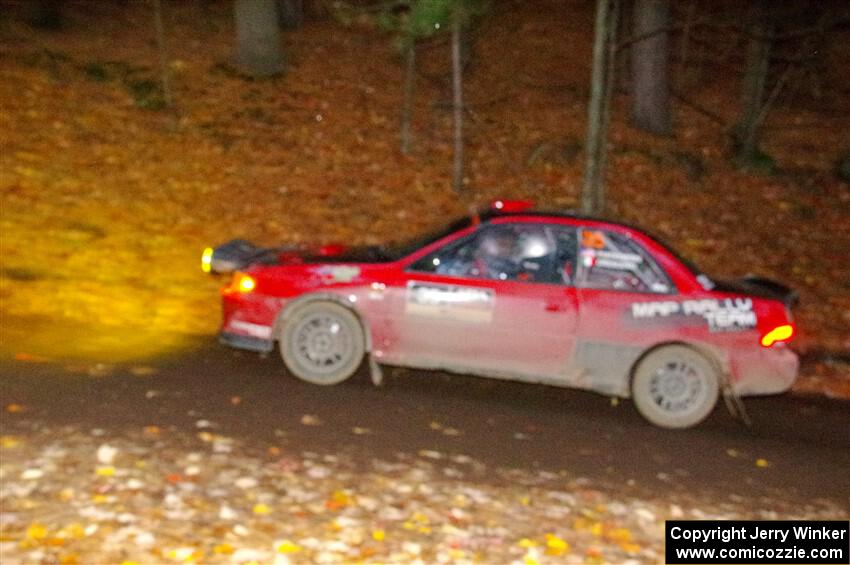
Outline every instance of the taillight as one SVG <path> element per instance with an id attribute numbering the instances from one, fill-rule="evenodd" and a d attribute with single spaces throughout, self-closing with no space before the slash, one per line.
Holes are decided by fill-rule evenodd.
<path id="1" fill-rule="evenodd" d="M 789 341 L 794 334 L 794 326 L 786 323 L 785 325 L 781 325 L 774 328 L 762 336 L 761 341 L 761 345 L 767 348 L 772 346 L 776 343 Z"/>
<path id="2" fill-rule="evenodd" d="M 230 285 L 230 290 L 235 292 L 246 293 L 253 291 L 256 286 L 256 281 L 250 275 L 240 272 L 236 272 L 234 275 Z"/>

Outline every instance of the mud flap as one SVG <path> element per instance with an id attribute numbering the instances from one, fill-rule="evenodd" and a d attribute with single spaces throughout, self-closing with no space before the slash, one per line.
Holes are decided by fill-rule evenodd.
<path id="1" fill-rule="evenodd" d="M 384 378 L 382 369 L 379 364 L 375 361 L 374 357 L 370 354 L 368 359 L 370 372 L 371 380 L 374 386 L 378 387 L 383 385 Z"/>
<path id="2" fill-rule="evenodd" d="M 748 428 L 752 428 L 752 422 L 747 412 L 741 396 L 737 394 L 731 384 L 728 373 L 722 372 L 722 392 L 725 404 L 731 416 L 735 419 L 740 421 Z"/>

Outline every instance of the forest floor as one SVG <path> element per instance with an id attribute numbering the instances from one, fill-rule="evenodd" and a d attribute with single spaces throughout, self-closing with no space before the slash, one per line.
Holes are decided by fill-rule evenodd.
<path id="1" fill-rule="evenodd" d="M 0 22 L 0 246 L 0 306 L 3 355 L 23 359 L 85 357 L 92 362 L 112 362 L 165 353 L 178 347 L 176 335 L 214 334 L 219 321 L 218 280 L 200 273 L 199 256 L 203 247 L 240 236 L 264 244 L 306 241 L 380 243 L 421 233 L 495 197 L 532 198 L 544 209 L 577 208 L 582 175 L 593 14 L 585 3 L 547 1 L 501 5 L 480 27 L 467 75 L 467 188 L 461 197 L 450 190 L 451 129 L 448 46 L 440 41 L 421 49 L 412 155 L 399 154 L 398 129 L 403 70 L 390 38 L 365 15 L 345 25 L 329 17 L 284 36 L 288 68 L 284 77 L 253 81 L 240 77 L 230 65 L 234 32 L 228 2 L 164 4 L 174 108 L 162 110 L 154 26 L 149 4 L 67 2 L 65 28 L 53 32 L 35 31 L 17 19 L 14 3 Z M 647 227 L 718 278 L 753 272 L 786 282 L 800 293 L 795 346 L 807 362 L 796 390 L 850 397 L 850 229 L 850 188 L 834 175 L 836 158 L 849 152 L 850 83 L 836 70 L 850 66 L 850 41 L 838 36 L 827 53 L 818 98 L 800 94 L 796 105 L 780 104 L 766 118 L 763 146 L 780 167 L 774 175 L 740 173 L 728 160 L 729 130 L 737 115 L 738 81 L 711 80 L 731 69 L 696 59 L 673 74 L 688 104 L 676 102 L 675 135 L 662 139 L 636 131 L 628 125 L 626 95 L 614 101 L 608 177 L 609 216 Z M 50 330 L 70 321 L 85 329 L 76 336 Z"/>

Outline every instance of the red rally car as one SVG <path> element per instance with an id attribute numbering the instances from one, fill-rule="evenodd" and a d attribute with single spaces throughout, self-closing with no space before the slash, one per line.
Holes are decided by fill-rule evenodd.
<path id="1" fill-rule="evenodd" d="M 303 381 L 323 385 L 338 384 L 352 376 L 367 358 L 376 384 L 380 382 L 382 364 L 432 369 L 590 390 L 609 395 L 632 398 L 639 412 L 655 425 L 679 429 L 697 424 L 711 412 L 722 392 L 730 398 L 786 392 L 798 373 L 798 358 L 786 345 L 794 333 L 790 309 L 796 297 L 789 289 L 773 281 L 750 277 L 731 283 L 711 280 L 646 232 L 619 223 L 567 214 L 534 212 L 526 201 L 495 201 L 488 212 L 459 220 L 439 233 L 402 247 L 348 247 L 344 246 L 260 248 L 239 239 L 203 252 L 202 267 L 206 272 L 233 272 L 231 282 L 222 289 L 223 308 L 222 341 L 234 347 L 266 352 L 278 347 L 288 370 Z"/>

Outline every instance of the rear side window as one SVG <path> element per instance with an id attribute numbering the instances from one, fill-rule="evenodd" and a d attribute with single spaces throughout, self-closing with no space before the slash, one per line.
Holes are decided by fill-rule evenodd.
<path id="1" fill-rule="evenodd" d="M 593 229 L 580 229 L 578 241 L 578 270 L 576 278 L 576 286 L 597 289 L 665 294 L 673 293 L 675 288 L 666 274 L 646 250 L 639 244 L 626 235 L 610 231 Z"/>

